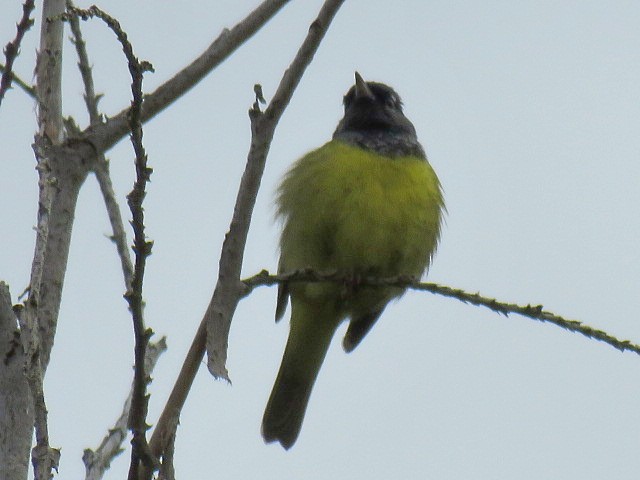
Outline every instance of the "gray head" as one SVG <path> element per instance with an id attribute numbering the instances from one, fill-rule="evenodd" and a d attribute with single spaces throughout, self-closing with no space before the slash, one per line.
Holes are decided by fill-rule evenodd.
<path id="1" fill-rule="evenodd" d="M 390 87 L 384 84 L 375 82 L 366 82 L 356 71 L 355 76 L 355 83 L 344 97 L 344 106 L 345 112 L 334 133 L 333 138 L 388 156 L 394 156 L 414 155 L 425 159 L 424 150 L 418 141 L 414 126 L 405 116 L 402 110 L 402 102 L 398 94 Z"/>

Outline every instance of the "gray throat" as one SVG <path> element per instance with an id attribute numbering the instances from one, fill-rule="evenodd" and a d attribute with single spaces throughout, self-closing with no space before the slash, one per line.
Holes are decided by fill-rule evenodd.
<path id="1" fill-rule="evenodd" d="M 415 156 L 421 158 L 426 159 L 425 151 L 415 136 L 407 133 L 391 133 L 383 131 L 378 132 L 370 131 L 365 132 L 348 130 L 349 131 L 336 131 L 333 136 L 333 140 L 338 140 L 364 149 L 369 150 L 384 156 L 394 157 L 405 156 Z"/>

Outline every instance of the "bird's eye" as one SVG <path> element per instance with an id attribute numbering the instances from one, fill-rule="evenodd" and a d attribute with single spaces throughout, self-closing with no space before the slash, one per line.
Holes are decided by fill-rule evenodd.
<path id="1" fill-rule="evenodd" d="M 390 108 L 398 108 L 398 103 L 395 97 L 391 95 L 388 95 L 384 100 L 385 107 L 386 106 Z"/>

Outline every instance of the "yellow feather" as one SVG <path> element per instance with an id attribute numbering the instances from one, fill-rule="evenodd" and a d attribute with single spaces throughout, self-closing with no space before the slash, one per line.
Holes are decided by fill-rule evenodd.
<path id="1" fill-rule="evenodd" d="M 278 213 L 284 221 L 284 230 L 281 239 L 282 267 L 286 270 L 309 267 L 325 270 L 334 269 L 381 275 L 409 274 L 421 276 L 435 250 L 439 236 L 443 200 L 440 184 L 434 171 L 426 160 L 416 157 L 397 157 L 392 159 L 334 140 L 302 157 L 287 174 L 278 192 Z"/>
<path id="2" fill-rule="evenodd" d="M 391 158 L 334 140 L 300 158 L 286 175 L 278 192 L 278 215 L 284 222 L 281 244 L 280 271 L 289 271 L 310 267 L 319 271 L 338 271 L 355 277 L 369 275 L 384 277 L 402 274 L 420 276 L 428 266 L 437 245 L 444 206 L 440 182 L 426 159 L 412 156 Z M 347 351 L 352 350 L 367 333 L 389 301 L 404 292 L 398 288 L 377 288 L 354 285 L 351 289 L 332 283 L 293 283 L 289 287 L 292 303 L 291 328 L 281 367 L 265 411 L 262 430 L 265 441 L 278 441 L 286 448 L 292 446 L 298 436 L 312 388 L 332 337 L 341 321 L 350 316 L 352 321 L 343 344 Z M 279 303 L 286 300 L 286 295 L 279 295 Z M 285 305 L 279 304 L 279 314 Z"/>

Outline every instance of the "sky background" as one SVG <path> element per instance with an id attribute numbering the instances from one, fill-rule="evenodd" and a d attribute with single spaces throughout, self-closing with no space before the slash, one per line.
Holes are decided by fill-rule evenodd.
<path id="1" fill-rule="evenodd" d="M 295 159 L 329 139 L 342 113 L 341 101 L 357 69 L 366 79 L 385 82 L 397 89 L 444 187 L 448 212 L 439 250 L 428 276 L 432 281 L 518 303 L 544 304 L 546 309 L 640 343 L 640 214 L 640 3 L 635 1 L 414 1 L 350 0 L 343 5 L 276 130 L 247 243 L 243 275 L 276 269 L 278 226 L 273 221 L 273 193 L 282 174 Z M 316 384 L 299 441 L 289 452 L 262 442 L 259 425 L 288 334 L 287 322 L 273 324 L 276 288 L 262 287 L 240 303 L 231 330 L 228 366 L 233 386 L 212 379 L 203 364 L 180 420 L 175 463 L 178 478 L 337 479 L 632 479 L 640 468 L 640 358 L 558 328 L 515 316 L 506 318 L 485 310 L 426 293 L 411 292 L 390 307 L 356 352 L 345 356 L 336 337 Z M 169 347 L 154 370 L 148 422 L 156 422 L 216 283 L 218 259 L 251 139 L 247 111 L 254 99 L 253 85 L 260 82 L 269 101 L 322 2 L 308 0 L 291 3 L 229 59 L 180 100 L 144 126 L 144 143 L 154 172 L 145 203 L 148 236 L 155 242 L 145 278 L 146 320 L 157 336 L 167 335 Z M 83 478 L 82 449 L 96 447 L 120 411 L 132 379 L 133 337 L 119 264 L 96 180 L 90 176 L 80 195 L 56 341 L 45 383 L 52 446 L 62 447 L 59 479 Z M 121 21 L 139 57 L 153 63 L 156 73 L 145 75 L 144 91 L 152 91 L 206 48 L 224 27 L 234 26 L 258 1 L 177 2 L 113 0 L 101 6 Z M 0 279 L 9 283 L 15 303 L 28 282 L 35 237 L 37 178 L 31 145 L 35 128 L 34 103 L 16 88 L 7 94 L 0 109 L 0 221 L 2 228 Z M 83 24 L 103 113 L 113 115 L 130 103 L 130 78 L 118 42 L 104 24 L 97 20 Z M 64 62 L 64 112 L 84 126 L 87 121 L 74 49 L 66 42 Z M 132 148 L 126 138 L 109 151 L 115 188 L 123 206 L 134 179 Z M 31 80 L 40 21 L 25 37 L 14 71 Z M 10 0 L 0 8 L 0 44 L 13 39 L 22 3 Z M 129 459 L 127 449 L 104 478 L 125 478 Z"/>

